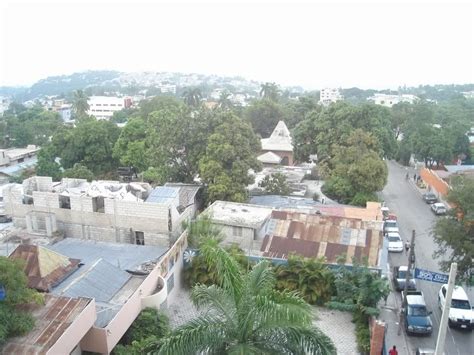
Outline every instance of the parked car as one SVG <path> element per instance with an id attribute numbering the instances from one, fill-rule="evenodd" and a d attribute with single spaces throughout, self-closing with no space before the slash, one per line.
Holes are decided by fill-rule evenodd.
<path id="1" fill-rule="evenodd" d="M 436 202 L 438 203 L 433 203 L 431 206 L 431 210 L 437 215 L 445 215 L 447 211 L 446 206 L 442 203 Z"/>
<path id="2" fill-rule="evenodd" d="M 393 280 L 394 286 L 396 291 L 400 291 L 404 290 L 405 285 L 406 275 L 408 268 L 407 266 L 396 266 L 393 270 Z M 413 270 L 411 270 L 408 283 L 408 290 L 416 290 L 416 282 L 414 278 L 414 275 Z"/>
<path id="3" fill-rule="evenodd" d="M 474 312 L 472 308 L 467 295 L 464 289 L 460 286 L 455 286 L 453 290 L 450 310 L 449 313 L 448 323 L 449 327 L 459 327 L 457 328 L 472 330 L 474 327 Z M 447 290 L 447 283 L 441 287 L 438 296 L 438 300 L 439 306 L 442 311 L 445 305 L 446 294 Z"/>
<path id="4" fill-rule="evenodd" d="M 391 232 L 394 232 L 399 233 L 399 229 L 397 221 L 392 219 L 391 219 L 384 221 L 383 228 L 384 235 Z"/>
<path id="5" fill-rule="evenodd" d="M 407 291 L 407 304 L 404 309 L 405 319 L 405 330 L 408 335 L 413 334 L 427 335 L 431 335 L 433 329 L 432 322 L 430 316 L 433 312 L 428 312 L 422 291 Z M 404 291 L 402 291 L 402 299 L 404 296 Z"/>
<path id="6" fill-rule="evenodd" d="M 416 351 L 415 355 L 433 355 L 435 354 L 435 350 L 434 349 L 424 348 L 417 348 Z"/>
<path id="7" fill-rule="evenodd" d="M 12 218 L 6 215 L 0 215 L 0 223 L 5 223 L 12 222 Z"/>
<path id="8" fill-rule="evenodd" d="M 430 204 L 438 202 L 438 198 L 437 197 L 434 193 L 429 192 L 424 194 L 423 195 L 423 200 L 428 204 Z"/>
<path id="9" fill-rule="evenodd" d="M 404 245 L 399 233 L 395 232 L 390 232 L 386 234 L 386 236 L 388 240 L 388 251 L 391 252 L 403 252 L 404 248 Z"/>

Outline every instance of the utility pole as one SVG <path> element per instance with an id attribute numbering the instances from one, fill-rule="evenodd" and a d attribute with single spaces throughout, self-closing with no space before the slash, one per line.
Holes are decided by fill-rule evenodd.
<path id="1" fill-rule="evenodd" d="M 445 341 L 447 329 L 447 325 L 449 317 L 449 312 L 451 307 L 452 295 L 453 290 L 457 271 L 457 263 L 452 263 L 450 269 L 448 284 L 446 294 L 445 303 L 443 309 L 437 340 L 436 345 L 435 355 L 442 355 L 444 351 Z"/>
<path id="2" fill-rule="evenodd" d="M 412 261 L 414 258 L 415 235 L 415 230 L 412 230 L 412 234 L 411 238 L 409 254 L 408 255 L 407 272 L 406 272 L 404 288 L 403 295 L 404 295 L 400 312 L 399 326 L 398 330 L 398 334 L 399 336 L 405 320 L 404 317 L 404 309 L 406 308 L 407 304 L 407 296 L 408 286 L 411 274 L 412 266 Z"/>

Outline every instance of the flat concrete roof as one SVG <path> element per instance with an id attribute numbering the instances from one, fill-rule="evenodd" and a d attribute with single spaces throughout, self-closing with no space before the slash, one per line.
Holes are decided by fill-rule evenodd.
<path id="1" fill-rule="evenodd" d="M 204 212 L 209 214 L 213 222 L 226 225 L 239 226 L 251 228 L 258 228 L 271 216 L 272 208 L 261 206 L 240 203 L 221 201 L 216 201 Z"/>

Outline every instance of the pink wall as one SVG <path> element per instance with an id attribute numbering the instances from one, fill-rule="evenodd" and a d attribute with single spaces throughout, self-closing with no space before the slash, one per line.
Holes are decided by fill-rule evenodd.
<path id="1" fill-rule="evenodd" d="M 182 265 L 183 253 L 187 246 L 187 233 L 184 232 L 169 251 L 160 259 L 160 261 L 137 289 L 105 328 L 101 328 L 93 327 L 86 335 L 81 342 L 81 349 L 101 353 L 110 353 L 127 330 L 136 318 L 142 309 L 142 297 L 149 296 L 154 293 L 159 277 L 167 278 L 169 272 L 168 267 L 170 258 L 176 260 L 173 269 L 173 273 L 180 272 Z M 181 279 L 174 274 L 175 280 Z"/>
<path id="2" fill-rule="evenodd" d="M 95 301 L 93 298 L 84 309 L 74 320 L 69 327 L 65 330 L 61 336 L 48 351 L 47 354 L 70 354 L 93 325 L 96 319 L 96 308 Z"/>

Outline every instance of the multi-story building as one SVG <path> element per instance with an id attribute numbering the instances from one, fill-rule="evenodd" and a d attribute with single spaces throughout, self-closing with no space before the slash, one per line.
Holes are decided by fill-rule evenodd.
<path id="1" fill-rule="evenodd" d="M 176 85 L 172 84 L 164 83 L 162 83 L 158 86 L 162 94 L 163 93 L 169 93 L 176 94 Z"/>
<path id="2" fill-rule="evenodd" d="M 107 242 L 162 246 L 168 247 L 181 231 L 183 222 L 193 218 L 196 211 L 195 196 L 200 187 L 187 185 L 179 186 L 163 186 L 152 189 L 147 183 L 122 183 L 115 181 L 94 181 L 90 183 L 82 179 L 65 179 L 54 184 L 51 177 L 40 177 L 36 176 L 25 180 L 19 187 L 4 190 L 5 212 L 12 217 L 15 227 L 26 229 L 27 233 L 49 237 L 54 235 Z"/>
<path id="3" fill-rule="evenodd" d="M 402 102 L 406 102 L 412 104 L 419 100 L 418 96 L 407 94 L 393 95 L 377 93 L 367 99 L 367 100 L 372 101 L 377 105 L 381 105 L 387 107 L 392 107 L 392 106 Z"/>
<path id="4" fill-rule="evenodd" d="M 88 115 L 95 116 L 98 120 L 103 119 L 107 120 L 111 118 L 115 112 L 119 111 L 123 109 L 131 106 L 131 100 L 127 101 L 127 98 L 120 97 L 98 96 L 91 96 L 88 101 L 89 107 Z"/>
<path id="5" fill-rule="evenodd" d="M 344 99 L 342 94 L 341 94 L 339 89 L 335 88 L 325 88 L 320 91 L 320 100 L 319 102 L 323 105 L 328 105 L 330 104 Z"/>

